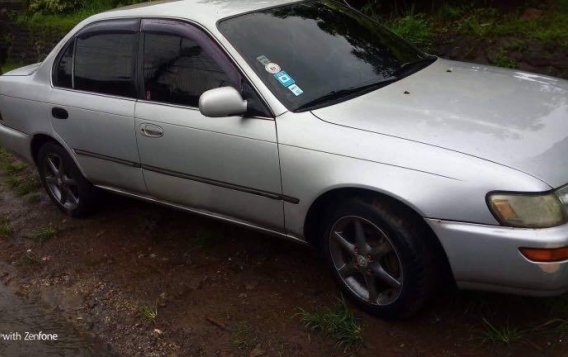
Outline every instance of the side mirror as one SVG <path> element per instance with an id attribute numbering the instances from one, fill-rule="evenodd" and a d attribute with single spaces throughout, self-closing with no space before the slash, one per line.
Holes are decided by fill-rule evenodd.
<path id="1" fill-rule="evenodd" d="M 247 101 L 244 100 L 239 92 L 234 87 L 221 87 L 204 92 L 199 99 L 199 107 L 200 111 L 204 116 L 211 117 L 222 117 L 244 115 L 247 111 Z"/>

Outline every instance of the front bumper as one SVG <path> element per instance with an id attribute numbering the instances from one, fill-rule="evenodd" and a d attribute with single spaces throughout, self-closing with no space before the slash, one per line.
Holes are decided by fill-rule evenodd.
<path id="1" fill-rule="evenodd" d="M 469 223 L 444 221 L 433 219 L 426 220 L 438 237 L 448 257 L 458 287 L 466 289 L 484 290 L 538 296 L 549 296 L 558 295 L 568 291 L 568 261 L 549 263 L 538 263 L 527 260 L 520 252 L 518 248 L 559 248 L 568 246 L 568 224 L 557 227 L 545 229 L 524 229 L 482 225 Z"/>

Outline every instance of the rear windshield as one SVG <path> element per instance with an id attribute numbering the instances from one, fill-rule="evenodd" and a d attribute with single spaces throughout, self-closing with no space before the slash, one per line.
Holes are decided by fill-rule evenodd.
<path id="1" fill-rule="evenodd" d="M 364 15 L 338 2 L 322 0 L 302 2 L 255 12 L 224 20 L 219 23 L 219 29 L 244 58 L 281 102 L 291 111 L 308 110 L 332 104 L 379 88 L 395 81 L 432 63 L 436 59 L 425 54 Z"/>

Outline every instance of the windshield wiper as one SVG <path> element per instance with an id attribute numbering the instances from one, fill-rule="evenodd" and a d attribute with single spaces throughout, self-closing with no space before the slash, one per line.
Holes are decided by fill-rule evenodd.
<path id="1" fill-rule="evenodd" d="M 339 90 L 335 90 L 328 93 L 318 98 L 308 102 L 302 105 L 295 110 L 296 112 L 319 108 L 331 102 L 336 102 L 340 100 L 348 98 L 354 95 L 361 95 L 366 93 L 383 87 L 398 80 L 399 78 L 395 76 L 391 76 L 378 82 L 372 83 L 367 85 Z"/>
<path id="2" fill-rule="evenodd" d="M 437 60 L 437 56 L 429 56 L 413 62 L 408 62 L 401 65 L 399 69 L 394 72 L 392 75 L 400 79 L 401 79 L 415 73 L 433 63 Z"/>

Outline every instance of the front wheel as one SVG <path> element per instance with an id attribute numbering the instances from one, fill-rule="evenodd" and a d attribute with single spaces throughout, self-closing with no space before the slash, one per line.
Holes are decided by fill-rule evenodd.
<path id="1" fill-rule="evenodd" d="M 432 288 L 431 277 L 435 274 L 430 251 L 418 225 L 410 219 L 378 204 L 360 199 L 355 199 L 330 212 L 326 217 L 321 246 L 336 279 L 348 297 L 368 312 L 385 319 L 396 319 L 408 317 L 416 313 L 425 303 L 431 294 Z"/>
<path id="2" fill-rule="evenodd" d="M 48 194 L 54 203 L 65 213 L 73 217 L 84 217 L 93 211 L 97 203 L 95 187 L 85 179 L 76 165 L 64 148 L 57 144 L 49 142 L 43 145 L 40 150 L 38 156 L 38 168 L 41 180 Z"/>

